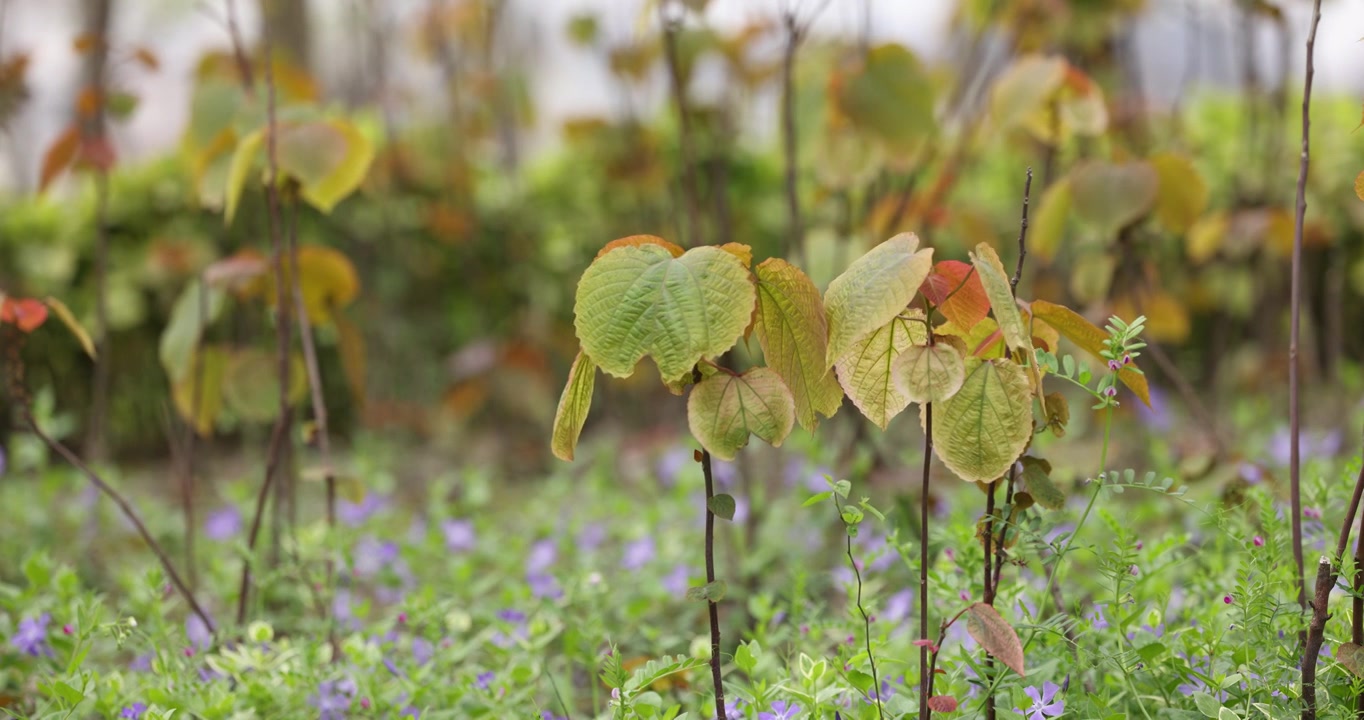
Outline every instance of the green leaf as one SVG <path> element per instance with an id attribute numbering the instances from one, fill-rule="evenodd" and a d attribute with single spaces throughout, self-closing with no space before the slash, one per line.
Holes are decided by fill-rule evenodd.
<path id="1" fill-rule="evenodd" d="M 1114 238 L 1119 230 L 1146 214 L 1152 207 L 1157 197 L 1159 178 L 1155 169 L 1147 162 L 1110 163 L 1090 160 L 1078 165 L 1069 175 L 1075 213 L 1081 219 L 1095 227 L 1104 241 Z"/>
<path id="2" fill-rule="evenodd" d="M 826 491 L 810 496 L 802 505 L 802 507 L 808 507 L 816 505 L 830 499 L 833 495 L 833 491 Z"/>
<path id="3" fill-rule="evenodd" d="M 911 402 L 925 403 L 946 401 L 960 389 L 965 377 L 965 366 L 961 353 L 949 343 L 939 343 L 931 346 L 923 345 L 910 346 L 896 361 L 892 371 L 897 390 Z"/>
<path id="4" fill-rule="evenodd" d="M 769 368 L 757 367 L 739 376 L 721 372 L 693 387 L 688 400 L 688 423 L 693 436 L 714 456 L 726 460 L 733 460 L 738 450 L 747 445 L 750 433 L 778 448 L 793 428 L 795 420 L 795 406 L 790 392 L 777 374 Z"/>
<path id="5" fill-rule="evenodd" d="M 1021 460 L 1023 466 L 1022 483 L 1038 505 L 1053 510 L 1060 510 L 1065 506 L 1066 495 L 1050 479 L 1051 464 L 1046 460 L 1025 455 Z"/>
<path id="6" fill-rule="evenodd" d="M 690 600 L 697 600 L 717 603 L 723 599 L 727 591 L 727 586 L 725 582 L 720 579 L 702 586 L 698 586 L 690 587 L 686 593 L 686 598 Z"/>
<path id="7" fill-rule="evenodd" d="M 1149 157 L 1149 163 L 1156 171 L 1159 181 L 1155 210 L 1156 219 L 1171 233 L 1184 234 L 1200 218 L 1207 207 L 1209 199 L 1209 189 L 1189 158 L 1172 152 L 1162 152 Z"/>
<path id="8" fill-rule="evenodd" d="M 1102 359 L 1100 354 L 1108 335 L 1082 316 L 1066 307 L 1041 300 L 1037 300 L 1031 303 L 1031 311 L 1035 319 L 1041 320 L 1052 326 L 1063 336 L 1095 357 Z M 1119 371 L 1118 378 L 1145 403 L 1150 406 L 1149 386 L 1144 375 L 1133 370 L 1133 365 Z M 1082 376 L 1079 381 L 1083 384 L 1088 384 L 1088 380 Z"/>
<path id="9" fill-rule="evenodd" d="M 830 367 L 851 354 L 861 340 L 889 323 L 906 308 L 932 269 L 932 249 L 917 250 L 920 240 L 912 233 L 902 233 L 880 244 L 852 263 L 844 273 L 830 283 L 824 298 L 828 322 L 829 338 L 824 367 Z"/>
<path id="10" fill-rule="evenodd" d="M 732 521 L 736 510 L 736 504 L 734 499 L 730 494 L 716 494 L 707 500 L 707 506 L 710 512 L 726 520 Z"/>
<path id="11" fill-rule="evenodd" d="M 173 306 L 170 319 L 160 338 L 159 347 L 160 360 L 172 383 L 179 381 L 189 372 L 191 358 L 202 336 L 203 325 L 214 322 L 222 312 L 226 295 L 222 289 L 211 286 L 201 293 L 200 280 L 193 280 L 183 290 Z"/>
<path id="12" fill-rule="evenodd" d="M 1023 648 L 1015 631 L 999 614 L 993 607 L 982 602 L 976 602 L 969 607 L 967 617 L 967 628 L 970 635 L 989 653 L 1020 676 L 1026 676 Z"/>
<path id="13" fill-rule="evenodd" d="M 323 213 L 330 213 L 334 206 L 357 189 L 363 181 L 374 158 L 375 150 L 369 139 L 352 123 L 339 119 L 324 119 L 287 124 L 280 127 L 277 147 L 278 169 L 281 176 L 293 178 L 299 183 L 303 199 Z"/>
<path id="14" fill-rule="evenodd" d="M 1022 319 L 1010 285 L 1010 278 L 993 248 L 986 243 L 979 243 L 971 256 L 1006 344 L 1011 349 L 1029 353 L 1032 348 L 1030 334 Z"/>
<path id="15" fill-rule="evenodd" d="M 655 245 L 616 248 L 591 263 L 578 284 L 575 307 L 575 325 L 584 352 L 605 372 L 616 377 L 629 377 L 640 359 L 647 355 L 654 359 L 665 382 L 680 380 L 703 358 L 713 358 L 732 348 L 749 324 L 756 299 L 749 271 L 735 255 L 716 247 L 696 247 L 676 258 L 666 249 Z"/>
<path id="16" fill-rule="evenodd" d="M 565 461 L 572 461 L 578 439 L 591 406 L 597 368 L 584 352 L 579 351 L 570 369 L 568 380 L 562 393 L 553 423 L 551 447 L 553 454 L 558 458 Z"/>
<path id="17" fill-rule="evenodd" d="M 758 314 L 755 330 L 767 364 L 784 380 L 794 398 L 797 419 L 804 429 L 814 431 L 820 415 L 832 417 L 841 406 L 843 391 L 829 366 L 824 363 L 827 351 L 828 326 L 822 299 L 814 283 L 798 268 L 779 258 L 770 258 L 756 267 Z"/>
<path id="18" fill-rule="evenodd" d="M 925 344 L 928 338 L 927 329 L 922 322 L 896 317 L 858 342 L 835 366 L 839 382 L 862 414 L 882 429 L 909 404 L 910 399 L 899 387 L 894 369 L 901 355 L 913 346 Z M 923 319 L 923 313 L 915 308 L 906 314 L 919 319 Z"/>
<path id="19" fill-rule="evenodd" d="M 998 130 L 1008 130 L 1023 124 L 1035 114 L 1044 111 L 1065 78 L 1067 63 L 1063 58 L 1042 56 L 1033 54 L 1020 57 L 1001 73 L 995 81 L 991 91 L 990 106 L 990 117 Z"/>
<path id="20" fill-rule="evenodd" d="M 66 304 L 56 297 L 48 296 L 43 300 L 79 343 L 89 357 L 96 358 L 96 350 L 93 340 L 83 326 L 75 317 Z M 3 304 L 3 298 L 0 296 L 0 304 Z"/>
<path id="21" fill-rule="evenodd" d="M 966 379 L 958 393 L 935 407 L 932 430 L 935 454 L 961 479 L 973 482 L 991 482 L 1002 476 L 1024 451 L 1032 435 L 1031 388 L 1023 369 L 1010 361 L 1000 359 L 980 362 L 973 360 L 968 363 Z"/>
<path id="22" fill-rule="evenodd" d="M 234 150 L 228 172 L 225 190 L 224 212 L 225 222 L 231 224 L 250 172 L 254 167 L 264 136 L 263 132 L 255 131 L 239 139 Z"/>
<path id="23" fill-rule="evenodd" d="M 1218 715 L 1218 720 L 1242 720 L 1240 714 L 1231 708 L 1225 707 L 1220 708 Z"/>
<path id="24" fill-rule="evenodd" d="M 884 44 L 871 49 L 862 61 L 849 72 L 836 75 L 833 86 L 837 106 L 855 125 L 881 140 L 889 149 L 901 153 L 913 152 L 935 130 L 933 81 L 917 58 L 906 48 L 897 44 Z"/>
<path id="25" fill-rule="evenodd" d="M 55 695 L 61 699 L 67 706 L 74 706 L 80 704 L 85 698 L 85 694 L 63 681 L 56 681 L 49 686 L 51 694 Z"/>
<path id="26" fill-rule="evenodd" d="M 249 422 L 264 423 L 273 420 L 279 411 L 279 397 L 278 364 L 274 353 L 257 348 L 248 348 L 231 353 L 226 359 L 221 378 L 221 394 L 223 402 L 238 418 Z M 300 355 L 295 353 L 291 356 L 289 400 L 296 403 L 304 398 L 308 390 L 307 370 Z"/>
<path id="27" fill-rule="evenodd" d="M 742 643 L 737 647 L 734 656 L 735 665 L 744 672 L 751 675 L 757 664 L 758 660 L 761 655 L 761 648 L 757 641 L 751 641 Z"/>
<path id="28" fill-rule="evenodd" d="M 1050 185 L 1042 195 L 1035 216 L 1031 223 L 1027 240 L 1029 253 L 1034 254 L 1040 259 L 1049 262 L 1058 254 L 1063 240 L 1067 217 L 1071 214 L 1072 196 L 1069 179 L 1063 179 Z"/>
<path id="29" fill-rule="evenodd" d="M 188 363 L 192 369 L 195 362 L 202 363 L 201 372 L 188 371 L 178 380 L 173 383 L 172 392 L 174 404 L 181 416 L 202 436 L 207 436 L 211 433 L 223 406 L 223 383 L 229 361 L 228 353 L 217 347 L 200 347 L 198 361 L 191 357 Z"/>
<path id="30" fill-rule="evenodd" d="M 1218 718 L 1222 707 L 1221 703 L 1205 692 L 1196 692 L 1193 696 L 1197 709 L 1206 717 L 1211 718 Z"/>

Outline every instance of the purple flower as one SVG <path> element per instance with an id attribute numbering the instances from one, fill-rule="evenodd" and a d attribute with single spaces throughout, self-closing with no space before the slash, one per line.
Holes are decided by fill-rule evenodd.
<path id="1" fill-rule="evenodd" d="M 684 564 L 677 564 L 671 572 L 662 579 L 662 586 L 672 596 L 681 596 L 685 593 L 689 586 L 690 574 L 688 567 Z"/>
<path id="2" fill-rule="evenodd" d="M 380 541 L 370 535 L 360 539 L 355 545 L 353 553 L 353 570 L 359 577 L 367 577 L 375 575 L 398 559 L 399 549 L 395 542 Z"/>
<path id="3" fill-rule="evenodd" d="M 745 715 L 742 709 L 742 700 L 734 699 L 732 700 L 727 700 L 725 704 L 725 718 L 722 720 L 744 720 Z"/>
<path id="4" fill-rule="evenodd" d="M 420 711 L 414 706 L 408 705 L 399 713 L 399 717 L 403 717 L 420 718 Z"/>
<path id="5" fill-rule="evenodd" d="M 234 506 L 228 505 L 211 512 L 205 519 L 204 530 L 206 537 L 215 541 L 223 541 L 231 538 L 241 531 L 243 521 L 239 510 Z"/>
<path id="6" fill-rule="evenodd" d="M 317 693 L 309 697 L 308 701 L 310 705 L 318 709 L 320 720 L 345 720 L 345 711 L 349 709 L 352 697 L 356 694 L 356 687 L 353 681 L 348 678 L 339 680 L 325 681 L 319 685 Z"/>
<path id="7" fill-rule="evenodd" d="M 1064 700 L 1054 698 L 1061 687 L 1047 680 L 1040 691 L 1035 686 L 1025 687 L 1025 693 L 1033 700 L 1033 704 L 1026 710 L 1016 708 L 1017 712 L 1026 714 L 1027 720 L 1043 720 L 1061 715 L 1064 710 Z"/>
<path id="8" fill-rule="evenodd" d="M 527 582 L 533 596 L 539 599 L 546 599 L 555 600 L 563 596 L 563 592 L 554 576 L 547 573 L 528 573 Z"/>
<path id="9" fill-rule="evenodd" d="M 543 710 L 541 713 L 541 720 L 568 720 L 565 716 L 556 715 L 556 714 L 548 710 Z"/>
<path id="10" fill-rule="evenodd" d="M 907 617 L 912 609 L 913 593 L 912 589 L 906 589 L 892 595 L 887 599 L 884 610 L 881 614 L 883 618 L 892 623 L 897 623 Z"/>
<path id="11" fill-rule="evenodd" d="M 476 536 L 472 520 L 448 519 L 442 522 L 442 530 L 447 551 L 452 552 L 466 552 L 474 550 L 476 543 Z"/>
<path id="12" fill-rule="evenodd" d="M 338 501 L 336 508 L 337 518 L 344 524 L 350 527 L 356 527 L 362 524 L 384 507 L 387 503 L 386 499 L 378 495 L 367 493 L 360 503 L 349 502 L 343 499 Z"/>
<path id="13" fill-rule="evenodd" d="M 506 609 L 498 612 L 497 617 L 501 620 L 512 623 L 522 623 L 528 618 L 523 612 L 513 609 Z"/>
<path id="14" fill-rule="evenodd" d="M 419 637 L 413 638 L 411 648 L 415 662 L 419 665 L 424 665 L 430 661 L 434 655 L 434 646 L 428 641 Z"/>
<path id="15" fill-rule="evenodd" d="M 527 573 L 540 573 L 546 571 L 557 560 L 557 547 L 552 539 L 547 538 L 536 542 L 532 546 L 526 560 L 526 567 Z"/>
<path id="16" fill-rule="evenodd" d="M 622 562 L 622 566 L 625 570 L 634 571 L 641 569 L 655 558 L 656 553 L 654 539 L 650 536 L 646 536 L 626 545 Z"/>
<path id="17" fill-rule="evenodd" d="M 123 708 L 120 713 L 119 717 L 124 719 L 135 720 L 141 720 L 147 709 L 146 703 L 136 702 Z"/>
<path id="18" fill-rule="evenodd" d="M 481 673 L 477 674 L 475 686 L 478 690 L 488 690 L 495 677 L 495 673 L 489 671 Z"/>
<path id="19" fill-rule="evenodd" d="M 1103 630 L 1109 628 L 1109 623 L 1106 618 L 1105 613 L 1106 603 L 1096 603 L 1086 617 L 1092 624 L 1092 629 L 1097 630 Z"/>
<path id="20" fill-rule="evenodd" d="M 602 543 L 605 540 L 607 533 L 606 527 L 600 523 L 592 523 L 582 528 L 579 532 L 577 538 L 577 546 L 580 551 L 587 553 L 594 552 Z"/>
<path id="21" fill-rule="evenodd" d="M 47 641 L 48 626 L 51 618 L 49 613 L 44 613 L 36 618 L 26 618 L 20 621 L 17 631 L 11 639 L 11 645 L 23 653 L 34 657 L 43 656 L 50 657 L 54 654 Z"/>
<path id="22" fill-rule="evenodd" d="M 795 704 L 788 705 L 785 701 L 774 701 L 769 712 L 760 712 L 758 715 L 758 720 L 790 720 L 796 717 L 801 710 L 800 706 Z"/>
<path id="23" fill-rule="evenodd" d="M 187 637 L 193 647 L 197 648 L 200 651 L 208 650 L 212 644 L 212 635 L 204 621 L 196 614 L 191 614 L 186 621 L 185 627 Z"/>
<path id="24" fill-rule="evenodd" d="M 670 489 L 676 482 L 678 476 L 682 470 L 692 458 L 692 451 L 684 447 L 678 447 L 670 450 L 660 456 L 656 463 L 655 470 L 661 485 Z"/>

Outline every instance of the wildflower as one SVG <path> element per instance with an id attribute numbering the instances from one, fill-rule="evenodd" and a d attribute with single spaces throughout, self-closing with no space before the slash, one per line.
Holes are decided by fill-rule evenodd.
<path id="1" fill-rule="evenodd" d="M 141 720 L 146 712 L 148 706 L 144 703 L 136 702 L 123 708 L 120 713 L 119 717 L 123 719 L 134 720 Z"/>
<path id="2" fill-rule="evenodd" d="M 399 624 L 406 624 L 408 618 L 407 613 L 404 611 L 398 614 L 396 619 Z"/>
<path id="3" fill-rule="evenodd" d="M 1123 363 L 1122 363 L 1117 360 L 1109 360 L 1107 364 L 1110 371 L 1117 372 L 1123 367 Z"/>
<path id="4" fill-rule="evenodd" d="M 360 703 L 362 709 L 369 710 L 372 705 L 370 698 L 366 696 L 361 698 Z"/>
<path id="5" fill-rule="evenodd" d="M 26 618 L 20 621 L 17 631 L 11 639 L 11 645 L 16 648 L 22 653 L 35 657 L 42 656 L 52 656 L 53 652 L 47 642 L 47 628 L 50 622 L 50 613 L 44 613 L 37 618 Z"/>
<path id="6" fill-rule="evenodd" d="M 734 699 L 725 701 L 725 716 L 722 720 L 743 720 L 745 715 L 741 707 L 743 700 Z"/>
<path id="7" fill-rule="evenodd" d="M 234 506 L 228 505 L 209 513 L 204 522 L 204 530 L 205 536 L 214 541 L 222 541 L 230 539 L 241 531 L 243 522 L 240 511 Z"/>
<path id="8" fill-rule="evenodd" d="M 338 680 L 324 681 L 319 685 L 317 693 L 309 697 L 308 701 L 310 705 L 318 709 L 320 720 L 345 720 L 345 711 L 349 708 L 352 698 L 356 692 L 356 687 L 354 682 L 348 678 Z"/>
<path id="9" fill-rule="evenodd" d="M 528 573 L 538 573 L 546 571 L 557 560 L 557 547 L 552 539 L 546 538 L 533 544 L 527 556 L 526 563 L 526 569 Z"/>
<path id="10" fill-rule="evenodd" d="M 567 720 L 565 716 L 556 715 L 552 712 L 548 710 L 543 710 L 541 713 L 541 720 Z"/>
<path id="11" fill-rule="evenodd" d="M 533 596 L 539 599 L 557 599 L 563 596 L 563 592 L 555 578 L 547 573 L 529 573 L 526 578 Z"/>
<path id="12" fill-rule="evenodd" d="M 400 712 L 399 717 L 403 717 L 420 718 L 420 711 L 414 706 L 408 705 Z"/>
<path id="13" fill-rule="evenodd" d="M 70 624 L 64 624 L 62 627 L 63 634 L 69 636 L 74 634 L 74 627 Z"/>
<path id="14" fill-rule="evenodd" d="M 1085 617 L 1092 623 L 1092 629 L 1097 631 L 1106 629 L 1110 626 L 1106 618 L 1105 613 L 1106 603 L 1096 603 L 1093 608 Z"/>
<path id="15" fill-rule="evenodd" d="M 792 704 L 788 705 L 785 701 L 774 701 L 769 712 L 761 712 L 757 715 L 758 720 L 789 720 L 796 717 L 801 710 L 800 706 L 796 704 Z"/>
<path id="16" fill-rule="evenodd" d="M 1047 680 L 1040 691 L 1035 686 L 1025 687 L 1025 693 L 1033 700 L 1033 704 L 1026 710 L 1016 708 L 1017 712 L 1026 715 L 1027 720 L 1045 720 L 1049 718 L 1060 716 L 1064 710 L 1064 700 L 1055 697 L 1061 687 Z"/>
<path id="17" fill-rule="evenodd" d="M 1139 573 L 1139 569 L 1137 565 L 1134 564 L 1129 567 L 1129 573 L 1133 576 L 1137 576 Z"/>
<path id="18" fill-rule="evenodd" d="M 1108 398 L 1115 398 L 1118 393 L 1116 386 L 1109 386 L 1102 391 L 1103 395 Z"/>
<path id="19" fill-rule="evenodd" d="M 1256 535 L 1258 536 L 1254 536 L 1252 542 L 1255 547 L 1262 547 L 1265 541 L 1264 541 L 1263 537 Z"/>
<path id="20" fill-rule="evenodd" d="M 337 502 L 336 511 L 337 518 L 345 525 L 352 527 L 356 527 L 362 524 L 379 511 L 387 504 L 385 498 L 374 494 L 367 494 L 358 504 L 342 499 Z"/>
<path id="21" fill-rule="evenodd" d="M 454 553 L 472 551 L 476 545 L 476 534 L 471 520 L 447 519 L 441 525 L 447 551 Z"/>
<path id="22" fill-rule="evenodd" d="M 671 596 L 682 596 L 687 590 L 690 577 L 690 572 L 686 564 L 677 564 L 672 571 L 662 579 L 662 586 Z"/>
<path id="23" fill-rule="evenodd" d="M 488 690 L 495 677 L 495 673 L 489 671 L 487 672 L 479 673 L 476 678 L 475 687 L 480 690 Z"/>
<path id="24" fill-rule="evenodd" d="M 1228 604 L 1229 605 L 1235 603 L 1233 596 L 1229 594 L 1226 594 L 1223 599 L 1224 604 Z"/>
<path id="25" fill-rule="evenodd" d="M 883 615 L 890 622 L 897 623 L 909 616 L 912 607 L 913 593 L 911 589 L 906 589 L 892 595 L 887 599 Z"/>
<path id="26" fill-rule="evenodd" d="M 626 545 L 622 562 L 622 567 L 629 571 L 636 571 L 641 569 L 655 558 L 656 553 L 654 539 L 648 535 Z"/>
<path id="27" fill-rule="evenodd" d="M 576 544 L 580 551 L 589 553 L 594 552 L 605 540 L 607 533 L 606 527 L 600 523 L 592 523 L 582 528 L 578 534 Z"/>
<path id="28" fill-rule="evenodd" d="M 353 570 L 359 577 L 369 577 L 377 574 L 386 567 L 392 565 L 399 557 L 399 548 L 396 543 L 385 541 L 380 541 L 373 537 L 367 536 L 358 541 L 354 547 Z"/>
<path id="29" fill-rule="evenodd" d="M 192 646 L 200 650 L 207 650 L 212 644 L 212 635 L 203 620 L 197 614 L 191 614 L 187 619 L 185 625 L 186 635 Z"/>
<path id="30" fill-rule="evenodd" d="M 428 641 L 419 637 L 412 639 L 412 644 L 411 648 L 415 662 L 419 665 L 424 665 L 430 661 L 434 655 L 434 646 Z"/>

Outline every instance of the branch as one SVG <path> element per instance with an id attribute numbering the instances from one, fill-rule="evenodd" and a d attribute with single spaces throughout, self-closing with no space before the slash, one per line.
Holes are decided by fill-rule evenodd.
<path id="1" fill-rule="evenodd" d="M 681 23 L 680 19 L 673 19 L 666 17 L 667 8 L 672 4 L 668 2 L 659 2 L 659 12 L 662 19 L 665 54 L 672 96 L 679 120 L 679 140 L 683 177 L 683 193 L 688 219 L 688 245 L 694 247 L 703 244 L 700 222 L 699 193 L 697 182 L 694 156 L 691 141 L 690 114 L 678 55 L 677 36 Z"/>
<path id="2" fill-rule="evenodd" d="M 1016 297 L 1017 293 L 1017 287 L 1020 282 L 1027 253 L 1026 244 L 1026 236 L 1029 225 L 1028 216 L 1031 186 L 1033 178 L 1032 167 L 1027 167 L 1026 178 L 1022 206 L 1021 221 L 1018 239 L 1019 253 L 1015 272 L 1010 281 L 1011 291 Z"/>

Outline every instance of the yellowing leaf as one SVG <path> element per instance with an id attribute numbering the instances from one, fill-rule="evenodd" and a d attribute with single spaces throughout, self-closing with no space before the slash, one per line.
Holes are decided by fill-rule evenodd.
<path id="1" fill-rule="evenodd" d="M 1357 197 L 1364 201 L 1364 172 L 1360 172 L 1357 176 L 1354 183 L 1354 187 Z"/>
<path id="2" fill-rule="evenodd" d="M 1022 367 L 1008 360 L 968 362 L 966 379 L 957 393 L 944 402 L 934 404 L 932 433 L 935 454 L 961 479 L 972 482 L 986 483 L 995 481 L 1004 474 L 1023 452 L 1031 438 L 1033 427 L 1031 408 L 1032 387 Z"/>
<path id="3" fill-rule="evenodd" d="M 1043 193 L 1034 219 L 1031 223 L 1028 239 L 1028 252 L 1046 263 L 1052 261 L 1059 251 L 1063 240 L 1067 219 L 1071 212 L 1072 198 L 1069 179 L 1063 179 L 1054 183 Z"/>
<path id="4" fill-rule="evenodd" d="M 576 445 L 590 408 L 595 383 L 596 367 L 588 356 L 580 351 L 573 363 L 554 418 L 551 447 L 554 455 L 563 461 L 572 461 Z"/>
<path id="5" fill-rule="evenodd" d="M 79 342 L 82 348 L 90 358 L 96 358 L 96 351 L 94 343 L 88 333 L 63 301 L 49 295 L 44 301 L 53 312 Z"/>
<path id="6" fill-rule="evenodd" d="M 225 222 L 230 224 L 235 214 L 250 173 L 255 166 L 258 154 L 264 137 L 262 132 L 255 131 L 239 139 L 233 153 L 228 172 L 225 190 L 224 211 Z"/>
<path id="7" fill-rule="evenodd" d="M 740 243 L 735 243 L 731 242 L 718 246 L 723 250 L 732 254 L 743 262 L 745 267 L 750 267 L 752 264 L 753 254 L 750 246 Z"/>
<path id="8" fill-rule="evenodd" d="M 1035 300 L 1030 307 L 1035 318 L 1045 321 L 1077 346 L 1099 359 L 1107 334 L 1088 320 L 1068 308 L 1041 300 Z M 1145 403 L 1150 407 L 1150 399 L 1148 383 L 1144 375 L 1125 367 L 1117 377 Z"/>
<path id="9" fill-rule="evenodd" d="M 950 322 L 937 327 L 934 331 L 941 335 L 960 338 L 965 356 L 986 359 L 1003 356 L 1004 346 L 1003 337 L 995 320 L 991 318 L 986 318 L 974 325 L 967 331 Z"/>
<path id="10" fill-rule="evenodd" d="M 896 317 L 858 342 L 835 366 L 839 382 L 862 414 L 883 430 L 911 401 L 898 387 L 893 371 L 901 354 L 913 346 L 927 343 L 928 335 L 921 310 L 913 309 L 905 312 L 912 320 Z"/>
<path id="11" fill-rule="evenodd" d="M 704 380 L 693 388 L 688 399 L 688 423 L 693 436 L 715 457 L 726 460 L 733 460 L 739 449 L 747 445 L 750 433 L 775 446 L 780 446 L 795 424 L 795 405 L 790 392 L 779 376 L 769 368 L 758 367 L 739 375 L 722 372 Z"/>
<path id="12" fill-rule="evenodd" d="M 976 602 L 969 607 L 967 618 L 968 633 L 989 653 L 1020 676 L 1025 676 L 1024 655 L 1022 645 L 1015 631 L 999 614 L 994 607 L 982 602 Z"/>
<path id="13" fill-rule="evenodd" d="M 213 322 L 222 313 L 225 297 L 224 291 L 215 287 L 202 288 L 198 279 L 187 284 L 173 306 L 170 319 L 160 338 L 159 345 L 159 359 L 172 383 L 177 383 L 189 374 L 192 359 L 205 327 Z"/>
<path id="14" fill-rule="evenodd" d="M 1074 259 L 1069 286 L 1071 294 L 1079 305 L 1090 305 L 1104 301 L 1109 294 L 1118 260 L 1115 255 L 1104 250 L 1091 249 L 1081 253 Z"/>
<path id="15" fill-rule="evenodd" d="M 1010 286 L 1010 279 L 993 248 L 985 243 L 979 243 L 971 257 L 986 294 L 989 299 L 991 307 L 1007 346 L 1012 349 L 1030 353 L 1032 349 L 1030 334 L 1024 324 Z"/>
<path id="16" fill-rule="evenodd" d="M 299 181 L 303 198 L 321 212 L 330 213 L 334 206 L 357 189 L 363 181 L 374 158 L 375 150 L 369 139 L 352 123 L 338 119 L 328 119 L 303 122 L 284 125 L 279 128 L 277 151 L 279 174 Z"/>
<path id="17" fill-rule="evenodd" d="M 702 358 L 714 358 L 730 349 L 748 326 L 757 294 L 749 271 L 736 256 L 716 247 L 696 247 L 675 258 L 667 249 L 651 244 L 638 247 L 621 247 L 595 260 L 584 273 L 576 290 L 575 325 L 584 352 L 605 372 L 616 377 L 629 377 L 640 359 L 647 355 L 653 358 L 664 382 L 680 380 Z"/>
<path id="18" fill-rule="evenodd" d="M 223 381 L 228 361 L 227 353 L 220 347 L 200 347 L 198 359 L 190 358 L 189 367 L 199 366 L 199 371 L 188 371 L 179 379 L 174 381 L 172 388 L 173 401 L 180 415 L 202 436 L 207 437 L 211 433 L 223 406 Z"/>
<path id="19" fill-rule="evenodd" d="M 644 245 L 655 245 L 665 248 L 675 257 L 680 257 L 684 252 L 683 248 L 660 237 L 652 235 L 633 235 L 611 241 L 601 248 L 595 258 L 599 258 L 618 247 L 636 247 Z"/>
<path id="20" fill-rule="evenodd" d="M 73 164 L 80 149 L 81 141 L 80 128 L 73 124 L 61 133 L 48 148 L 43 157 L 39 183 L 39 192 L 43 191 L 63 172 Z"/>
<path id="21" fill-rule="evenodd" d="M 995 82 L 991 92 L 990 107 L 991 118 L 998 129 L 1007 130 L 1020 125 L 1031 116 L 1045 109 L 1065 78 L 1066 61 L 1059 57 L 1048 57 L 1034 54 L 1020 57 L 1001 73 Z"/>
<path id="22" fill-rule="evenodd" d="M 903 311 L 917 292 L 932 268 L 932 249 L 917 250 L 920 239 L 912 233 L 901 233 L 873 248 L 850 265 L 845 272 L 831 282 L 824 298 L 830 336 L 824 365 L 831 366 L 848 354 L 859 341 L 875 330 L 884 326 Z"/>
<path id="23" fill-rule="evenodd" d="M 223 403 L 239 418 L 248 422 L 264 423 L 274 419 L 279 409 L 278 363 L 274 352 L 255 348 L 235 351 L 226 357 L 221 377 L 221 395 Z M 291 356 L 289 376 L 289 403 L 297 403 L 305 397 L 308 391 L 308 381 L 304 364 L 301 357 L 296 353 Z"/>
<path id="24" fill-rule="evenodd" d="M 1074 209 L 1078 217 L 1095 227 L 1105 240 L 1112 239 L 1122 228 L 1146 214 L 1155 202 L 1159 184 L 1159 177 L 1151 165 L 1144 162 L 1112 163 L 1097 161 L 1086 161 L 1072 170 L 1069 176 Z"/>
<path id="25" fill-rule="evenodd" d="M 1229 221 L 1225 213 L 1219 212 L 1199 220 L 1192 226 L 1186 237 L 1186 254 L 1189 260 L 1196 264 L 1200 264 L 1212 258 L 1221 248 L 1229 226 Z"/>
<path id="26" fill-rule="evenodd" d="M 780 258 L 771 258 L 760 264 L 755 271 L 757 277 L 758 319 L 755 329 L 767 364 L 785 381 L 794 399 L 797 419 L 804 428 L 813 431 L 817 425 L 819 415 L 832 416 L 842 404 L 843 392 L 833 372 L 824 363 L 827 347 L 827 323 L 824 306 L 818 290 L 810 279 L 800 269 Z"/>
<path id="27" fill-rule="evenodd" d="M 908 348 L 896 361 L 893 374 L 897 390 L 911 402 L 926 403 L 938 403 L 946 400 L 958 392 L 965 380 L 965 368 L 962 354 L 948 343 L 940 343 L 933 345 L 915 345 Z"/>
<path id="28" fill-rule="evenodd" d="M 1142 314 L 1147 317 L 1145 334 L 1154 340 L 1160 342 L 1181 343 L 1187 339 L 1191 331 L 1191 320 L 1188 312 L 1183 303 L 1165 291 L 1155 291 L 1132 297 L 1127 296 L 1115 298 L 1111 304 L 1111 314 L 1126 318 L 1132 318 Z"/>
<path id="29" fill-rule="evenodd" d="M 1162 152 L 1149 157 L 1149 163 L 1154 167 L 1159 179 L 1159 187 L 1155 210 L 1156 219 L 1171 233 L 1181 234 L 1187 231 L 1203 213 L 1207 206 L 1209 198 L 1209 190 L 1191 160 L 1185 156 L 1169 152 Z"/>

